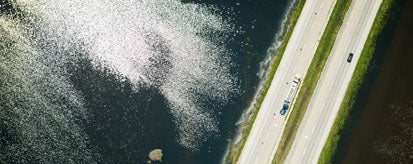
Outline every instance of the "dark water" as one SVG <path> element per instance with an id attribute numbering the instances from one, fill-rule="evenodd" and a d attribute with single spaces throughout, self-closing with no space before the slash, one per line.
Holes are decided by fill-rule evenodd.
<path id="1" fill-rule="evenodd" d="M 260 70 L 260 63 L 266 58 L 268 49 L 275 41 L 276 33 L 280 30 L 282 21 L 292 0 L 266 0 L 262 1 L 244 0 L 217 1 L 209 0 L 195 1 L 199 3 L 216 5 L 225 8 L 233 8 L 235 13 L 237 13 L 235 18 L 237 26 L 242 26 L 245 31 L 245 33 L 236 38 L 232 48 L 231 49 L 235 50 L 237 55 L 235 63 L 239 64 L 238 71 L 241 83 L 241 89 L 243 93 L 234 99 L 233 103 L 225 106 L 220 119 L 220 137 L 208 140 L 201 150 L 195 154 L 191 152 L 176 153 L 176 156 L 171 156 L 171 163 L 217 163 L 221 162 L 224 152 L 227 148 L 227 144 L 235 137 L 237 130 L 236 122 L 238 121 L 243 111 L 248 108 L 258 87 L 259 79 L 257 75 Z M 249 43 L 249 46 L 241 45 L 239 41 Z"/>
<path id="2" fill-rule="evenodd" d="M 88 137 L 87 147 L 93 150 L 91 157 L 101 163 L 146 163 L 148 153 L 155 148 L 163 149 L 163 163 L 220 163 L 228 145 L 235 136 L 237 131 L 236 123 L 239 119 L 242 113 L 250 104 L 260 80 L 257 74 L 262 68 L 260 64 L 267 56 L 267 50 L 274 42 L 276 32 L 280 30 L 283 18 L 291 0 L 266 0 L 262 1 L 240 0 L 220 1 L 204 0 L 189 2 L 215 6 L 221 10 L 231 10 L 231 21 L 237 27 L 241 27 L 245 32 L 235 36 L 228 45 L 228 48 L 236 54 L 233 59 L 236 66 L 232 72 L 238 77 L 241 93 L 236 95 L 219 110 L 212 112 L 217 118 L 219 134 L 209 136 L 200 146 L 197 150 L 186 149 L 177 143 L 177 131 L 165 97 L 155 88 L 144 88 L 136 92 L 129 80 L 121 81 L 114 75 L 105 70 L 96 70 L 88 59 L 81 59 L 77 61 L 76 66 L 69 66 L 70 80 L 76 90 L 80 92 L 88 116 L 88 120 L 76 119 L 75 123 L 80 126 Z M 14 132 L 13 126 L 18 126 L 3 116 L 0 125 L 1 152 L 12 149 L 12 146 L 19 146 L 18 132 Z M 0 163 L 17 161 L 46 162 L 73 159 L 72 155 L 80 152 L 68 153 L 68 158 L 56 156 L 49 161 L 35 156 L 42 156 L 42 153 L 52 153 L 57 150 L 52 148 L 43 150 L 31 150 L 23 152 L 18 160 L 0 155 Z M 0 13 L 14 12 L 6 0 L 0 0 Z M 0 104 L 0 110 L 4 111 L 20 101 L 9 99 L 4 104 Z M 1 87 L 8 85 L 6 77 L 1 83 Z M 71 141 L 71 146 L 76 147 L 76 141 Z M 0 70 L 1 75 L 6 74 L 7 70 Z M 23 116 L 13 115 L 17 119 Z M 221 14 L 226 19 L 225 11 Z M 0 96 L 7 95 L 1 91 Z M 60 141 L 49 141 L 53 144 Z M 214 109 L 214 104 L 209 105 Z M 61 101 L 66 101 L 63 97 Z M 13 123 L 3 123 L 8 121 Z"/>
<path id="3" fill-rule="evenodd" d="M 340 133 L 342 137 L 339 141 L 337 151 L 333 159 L 334 163 L 413 163 L 413 85 L 413 24 L 412 20 L 413 16 L 413 1 L 399 1 L 390 16 L 390 20 L 381 35 L 377 43 L 376 50 L 369 67 L 368 73 L 357 96 L 357 100 L 343 129 Z"/>

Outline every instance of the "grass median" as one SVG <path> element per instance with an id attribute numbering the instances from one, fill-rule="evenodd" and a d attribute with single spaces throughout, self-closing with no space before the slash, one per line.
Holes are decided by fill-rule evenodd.
<path id="1" fill-rule="evenodd" d="M 383 1 L 379 9 L 365 44 L 362 51 L 354 73 L 347 89 L 346 93 L 339 110 L 338 114 L 332 127 L 325 145 L 324 146 L 319 158 L 318 163 L 324 164 L 325 163 L 332 163 L 332 158 L 336 151 L 337 143 L 340 138 L 340 132 L 347 118 L 349 113 L 353 106 L 356 100 L 356 96 L 361 84 L 363 83 L 364 77 L 366 73 L 371 59 L 375 50 L 377 38 L 378 38 L 385 25 L 387 24 L 389 18 L 390 12 L 394 5 L 395 0 L 383 0 Z"/>
<path id="2" fill-rule="evenodd" d="M 294 107 L 291 113 L 286 125 L 277 150 L 272 163 L 280 163 L 284 162 L 286 158 L 291 147 L 300 124 L 303 117 L 308 106 L 319 79 L 321 75 L 329 55 L 334 45 L 336 38 L 344 19 L 347 12 L 351 4 L 352 0 L 341 0 L 337 1 L 332 12 L 327 25 L 323 34 L 320 41 L 312 61 L 305 77 L 299 93 L 298 94 Z"/>
<path id="3" fill-rule="evenodd" d="M 296 0 L 289 14 L 288 13 L 285 29 L 287 32 L 279 49 L 272 62 L 268 72 L 266 74 L 263 86 L 258 96 L 257 101 L 252 110 L 246 115 L 246 119 L 241 125 L 241 130 L 243 135 L 240 142 L 236 144 L 231 145 L 228 155 L 226 159 L 226 163 L 237 163 L 240 156 L 243 148 L 249 135 L 256 118 L 259 110 L 264 99 L 267 93 L 273 79 L 276 71 L 279 65 L 285 50 L 288 42 L 292 34 L 294 28 L 297 22 L 302 10 L 306 0 Z"/>

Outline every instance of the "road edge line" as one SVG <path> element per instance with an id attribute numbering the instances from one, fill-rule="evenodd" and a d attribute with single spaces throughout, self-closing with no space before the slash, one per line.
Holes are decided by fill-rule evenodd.
<path id="1" fill-rule="evenodd" d="M 291 110 L 291 113 L 284 130 L 278 145 L 278 148 L 272 161 L 272 163 L 280 163 L 284 162 L 288 154 L 305 113 L 310 102 L 312 96 L 325 65 L 328 58 L 333 47 L 339 31 L 344 21 L 346 15 L 351 5 L 352 0 L 345 0 L 343 1 L 337 1 L 331 14 L 316 51 L 309 68 L 308 69 L 305 78 L 303 79 L 300 91 L 297 96 L 295 103 L 294 109 Z"/>

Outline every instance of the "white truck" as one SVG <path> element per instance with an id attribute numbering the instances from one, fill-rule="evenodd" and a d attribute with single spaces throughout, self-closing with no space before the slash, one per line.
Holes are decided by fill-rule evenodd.
<path id="1" fill-rule="evenodd" d="M 297 74 L 294 79 L 291 85 L 290 89 L 286 98 L 285 98 L 283 106 L 280 112 L 281 115 L 285 115 L 285 114 L 289 108 L 293 101 L 296 94 L 301 81 L 301 78 L 299 74 Z"/>

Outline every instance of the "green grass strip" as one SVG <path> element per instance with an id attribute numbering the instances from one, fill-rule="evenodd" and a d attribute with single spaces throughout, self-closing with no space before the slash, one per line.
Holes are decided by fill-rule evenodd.
<path id="1" fill-rule="evenodd" d="M 308 106 L 316 86 L 324 68 L 325 64 L 332 49 L 334 45 L 336 38 L 344 19 L 347 12 L 351 4 L 351 0 L 340 0 L 336 2 L 336 3 L 329 19 L 328 23 L 322 36 L 312 61 L 305 77 L 300 91 L 296 100 L 296 102 L 289 118 L 286 125 L 277 150 L 272 163 L 280 163 L 284 162 L 286 158 L 291 147 L 300 124 L 303 117 Z"/>
<path id="2" fill-rule="evenodd" d="M 297 22 L 302 10 L 306 0 L 297 0 L 287 17 L 286 24 L 289 24 L 285 27 L 287 32 L 284 38 L 277 55 L 276 55 L 271 63 L 270 70 L 266 75 L 266 79 L 260 92 L 256 103 L 253 109 L 248 113 L 246 117 L 246 121 L 241 125 L 241 130 L 243 135 L 241 141 L 237 144 L 231 145 L 229 153 L 226 159 L 226 163 L 237 163 L 240 156 L 243 148 L 246 142 L 256 118 L 259 110 L 264 99 L 267 93 L 273 79 L 276 71 L 279 65 L 285 50 L 288 42 L 292 34 L 294 28 Z"/>
<path id="3" fill-rule="evenodd" d="M 356 96 L 361 84 L 362 84 L 370 62 L 375 50 L 377 38 L 378 38 L 385 25 L 387 24 L 392 6 L 394 6 L 394 0 L 383 0 L 383 1 L 379 9 L 368 37 L 362 51 L 354 73 L 347 89 L 346 93 L 339 110 L 338 114 L 332 127 L 325 145 L 324 146 L 319 158 L 318 163 L 324 164 L 325 163 L 331 163 L 332 158 L 335 153 L 337 148 L 337 144 L 340 138 L 340 134 L 339 133 L 348 117 L 349 112 L 352 108 L 356 100 Z"/>

